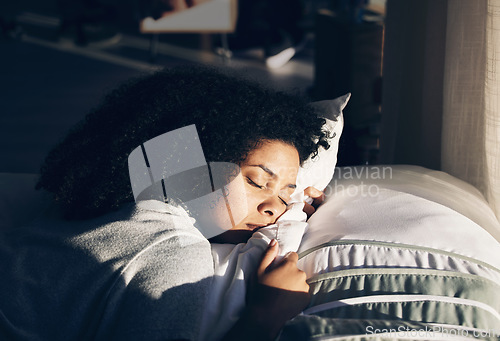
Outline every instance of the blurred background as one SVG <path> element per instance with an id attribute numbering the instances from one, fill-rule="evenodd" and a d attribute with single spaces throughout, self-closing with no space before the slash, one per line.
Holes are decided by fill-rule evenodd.
<path id="1" fill-rule="evenodd" d="M 312 100 L 331 99 L 352 91 L 353 96 L 346 113 L 347 123 L 339 165 L 376 162 L 377 158 L 385 0 L 205 0 L 175 1 L 165 0 L 127 1 L 105 0 L 20 0 L 0 4 L 0 172 L 37 173 L 46 152 L 62 138 L 70 127 L 81 119 L 92 107 L 97 105 L 104 94 L 126 79 L 163 68 L 184 64 L 208 64 L 231 69 L 268 86 L 308 96 Z"/>

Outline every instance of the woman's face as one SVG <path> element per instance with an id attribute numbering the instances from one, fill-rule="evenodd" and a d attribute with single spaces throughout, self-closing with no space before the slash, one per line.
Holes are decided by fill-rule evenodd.
<path id="1" fill-rule="evenodd" d="M 242 219 L 231 229 L 216 238 L 215 242 L 243 242 L 245 238 L 236 240 L 230 237 L 236 235 L 249 237 L 256 229 L 272 224 L 285 212 L 290 201 L 290 196 L 294 191 L 299 165 L 299 154 L 295 147 L 279 141 L 268 140 L 261 143 L 260 147 L 252 151 L 240 166 L 243 185 L 239 187 L 238 193 L 230 192 L 234 196 L 246 196 L 247 215 Z"/>

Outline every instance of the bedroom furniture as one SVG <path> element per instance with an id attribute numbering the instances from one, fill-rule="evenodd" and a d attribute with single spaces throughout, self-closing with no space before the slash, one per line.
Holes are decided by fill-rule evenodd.
<path id="1" fill-rule="evenodd" d="M 151 34 L 150 52 L 150 56 L 153 61 L 156 56 L 158 44 L 158 35 L 164 33 L 188 33 L 221 34 L 222 42 L 222 49 L 218 50 L 222 57 L 229 58 L 231 55 L 227 42 L 227 34 L 234 32 L 236 26 L 237 12 L 237 0 L 208 0 L 189 8 L 176 12 L 167 14 L 155 20 L 151 17 L 143 18 L 140 22 L 140 32 L 146 34 Z"/>

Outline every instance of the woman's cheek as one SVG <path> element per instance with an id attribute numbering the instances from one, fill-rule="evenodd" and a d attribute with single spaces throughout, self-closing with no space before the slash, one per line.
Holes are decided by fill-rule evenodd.
<path id="1" fill-rule="evenodd" d="M 228 184 L 224 186 L 225 202 L 228 206 L 233 221 L 236 226 L 246 218 L 249 214 L 249 209 L 251 206 L 249 203 L 249 199 L 248 193 L 245 182 L 241 173 L 236 177 Z"/>

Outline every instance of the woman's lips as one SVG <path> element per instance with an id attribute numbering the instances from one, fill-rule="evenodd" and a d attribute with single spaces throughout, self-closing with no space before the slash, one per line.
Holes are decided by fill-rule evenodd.
<path id="1" fill-rule="evenodd" d="M 246 225 L 250 230 L 254 231 L 263 227 L 267 225 L 253 224 L 246 224 Z"/>

